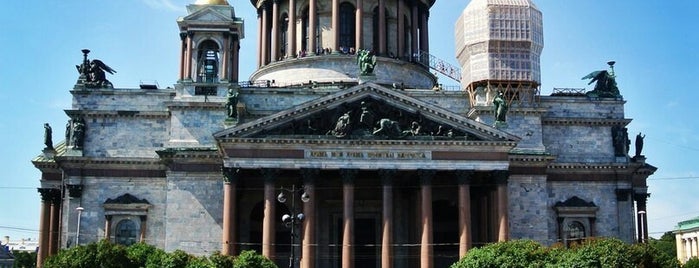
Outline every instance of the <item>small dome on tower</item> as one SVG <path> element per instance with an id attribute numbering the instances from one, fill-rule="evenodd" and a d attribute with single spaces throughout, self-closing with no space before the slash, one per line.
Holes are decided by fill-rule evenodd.
<path id="1" fill-rule="evenodd" d="M 198 5 L 229 5 L 227 1 L 225 0 L 198 0 L 193 4 Z"/>

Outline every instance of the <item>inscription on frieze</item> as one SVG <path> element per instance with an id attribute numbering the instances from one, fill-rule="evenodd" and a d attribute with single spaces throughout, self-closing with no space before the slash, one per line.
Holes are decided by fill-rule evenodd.
<path id="1" fill-rule="evenodd" d="M 305 154 L 305 158 L 310 159 L 364 159 L 368 160 L 377 159 L 412 159 L 427 160 L 431 159 L 431 151 L 359 151 L 349 150 L 345 151 L 333 150 L 306 150 Z"/>

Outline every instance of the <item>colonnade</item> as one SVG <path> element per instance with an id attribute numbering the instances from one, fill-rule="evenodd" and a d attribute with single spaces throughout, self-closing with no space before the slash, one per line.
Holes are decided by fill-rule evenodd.
<path id="1" fill-rule="evenodd" d="M 419 182 L 418 198 L 419 202 L 417 210 L 420 225 L 416 228 L 419 233 L 420 245 L 419 256 L 421 268 L 434 268 L 433 234 L 434 230 L 432 210 L 433 199 L 432 192 L 432 180 L 437 171 L 432 170 L 418 170 Z M 358 170 L 341 170 L 342 184 L 342 197 L 341 258 L 341 268 L 353 268 L 354 250 L 355 180 Z M 381 180 L 382 205 L 381 238 L 381 267 L 393 267 L 394 233 L 394 170 L 377 170 Z M 315 199 L 315 181 L 319 170 L 302 171 L 305 190 L 312 198 L 302 206 L 306 217 L 301 228 L 301 245 L 302 251 L 300 261 L 303 268 L 315 268 L 316 227 L 315 222 L 317 203 Z M 226 168 L 225 172 L 223 205 L 224 209 L 222 255 L 236 255 L 236 218 L 236 196 L 238 176 L 232 169 Z M 262 222 L 262 254 L 272 260 L 275 256 L 275 223 L 280 220 L 275 217 L 275 189 L 275 177 L 278 173 L 272 169 L 263 170 L 264 184 L 263 190 L 264 214 Z M 463 257 L 472 246 L 471 223 L 471 208 L 470 185 L 473 171 L 456 172 L 456 183 L 458 188 L 459 256 Z M 497 183 L 497 219 L 498 241 L 508 240 L 509 232 L 507 224 L 507 172 L 502 170 L 494 172 Z"/>
<path id="2" fill-rule="evenodd" d="M 681 239 L 681 247 L 678 251 L 679 258 L 683 263 L 690 258 L 695 257 L 699 257 L 699 238 L 697 237 L 688 237 L 690 238 L 685 238 Z"/>
<path id="3" fill-rule="evenodd" d="M 394 53 L 399 57 L 407 54 L 414 55 L 420 50 L 429 52 L 429 39 L 428 28 L 429 6 L 419 0 L 398 0 L 396 23 L 396 51 L 388 52 L 387 15 L 386 10 L 393 7 L 386 6 L 386 0 L 353 0 L 349 2 L 355 6 L 355 36 L 354 48 L 359 49 L 377 48 L 376 55 L 388 55 Z M 326 0 L 309 0 L 307 17 L 308 27 L 306 36 L 297 35 L 296 22 L 301 19 L 306 20 L 297 14 L 297 0 L 265 0 L 259 6 L 257 11 L 258 25 L 258 68 L 286 57 L 295 57 L 298 50 L 304 50 L 309 55 L 314 55 L 316 51 L 324 48 L 315 37 L 318 28 L 318 1 L 328 1 Z M 331 52 L 336 53 L 341 52 L 340 45 L 340 10 L 341 0 L 332 0 L 330 10 L 330 26 Z M 363 26 L 367 17 L 372 18 L 371 13 L 364 12 L 366 7 L 377 7 L 378 13 L 378 23 L 377 27 L 378 45 L 371 43 L 368 47 L 364 39 L 365 35 Z M 288 23 L 286 29 L 287 43 L 284 49 L 286 55 L 280 55 L 284 44 L 280 43 L 280 23 Z M 406 27 L 410 27 L 411 42 L 410 47 L 406 47 Z M 302 38 L 307 38 L 307 47 L 297 48 L 297 42 Z M 409 25 L 405 25 L 404 17 L 408 18 Z M 406 7 L 411 7 L 406 15 Z M 282 6 L 288 9 L 281 11 Z M 286 16 L 281 15 L 286 10 Z"/>
<path id="4" fill-rule="evenodd" d="M 37 255 L 37 267 L 42 267 L 44 262 L 48 256 L 56 254 L 60 247 L 59 243 L 60 225 L 61 203 L 62 198 L 60 190 L 55 188 L 39 188 L 38 191 L 41 196 L 41 206 L 39 226 L 39 249 Z"/>
<path id="5" fill-rule="evenodd" d="M 238 34 L 227 32 L 221 32 L 220 36 L 214 37 L 216 43 L 221 45 L 218 51 L 221 55 L 217 78 L 221 81 L 231 81 L 235 82 L 239 81 L 239 72 L 237 66 L 239 66 L 239 58 L 240 40 Z M 199 49 L 195 40 L 196 31 L 180 32 L 181 44 L 179 80 L 186 80 L 193 81 L 196 76 L 196 72 L 199 68 L 199 62 L 193 62 L 193 59 L 198 56 Z M 201 42 L 206 40 L 198 40 Z"/>

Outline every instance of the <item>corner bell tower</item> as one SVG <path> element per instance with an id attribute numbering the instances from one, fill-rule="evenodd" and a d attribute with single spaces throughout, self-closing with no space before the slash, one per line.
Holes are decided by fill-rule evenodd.
<path id="1" fill-rule="evenodd" d="M 234 8 L 225 0 L 198 0 L 194 3 L 187 6 L 188 16 L 179 18 L 177 22 L 180 30 L 180 36 L 182 41 L 181 58 L 179 77 L 179 83 L 192 83 L 211 86 L 222 84 L 234 83 L 238 82 L 239 64 L 239 48 L 240 40 L 244 38 L 243 19 L 235 17 Z"/>

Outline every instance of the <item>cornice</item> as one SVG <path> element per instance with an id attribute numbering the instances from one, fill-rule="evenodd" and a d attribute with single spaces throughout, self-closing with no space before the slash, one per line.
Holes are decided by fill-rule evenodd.
<path id="1" fill-rule="evenodd" d="M 166 111 L 139 111 L 121 110 L 117 111 L 109 110 L 65 110 L 65 112 L 69 117 L 81 116 L 93 118 L 135 118 L 158 119 L 167 118 L 170 116 L 170 112 Z"/>
<path id="2" fill-rule="evenodd" d="M 618 125 L 626 126 L 633 120 L 624 118 L 619 119 L 597 118 L 583 118 L 561 117 L 542 117 L 542 124 L 547 125 L 574 125 L 597 126 L 620 126 Z"/>
<path id="3" fill-rule="evenodd" d="M 554 172 L 580 171 L 587 171 L 591 170 L 600 171 L 610 171 L 627 170 L 629 167 L 629 165 L 625 163 L 552 163 L 548 165 L 549 171 Z"/>
<path id="4" fill-rule="evenodd" d="M 367 140 L 335 139 L 304 139 L 300 138 L 296 139 L 288 138 L 233 138 L 227 137 L 218 139 L 222 145 L 229 144 L 233 144 L 237 145 L 244 144 L 288 144 L 311 145 L 342 145 L 355 146 L 359 145 L 368 146 L 384 146 L 388 145 L 393 146 L 475 146 L 500 146 L 510 148 L 518 144 L 513 141 L 480 141 L 458 140 Z"/>

